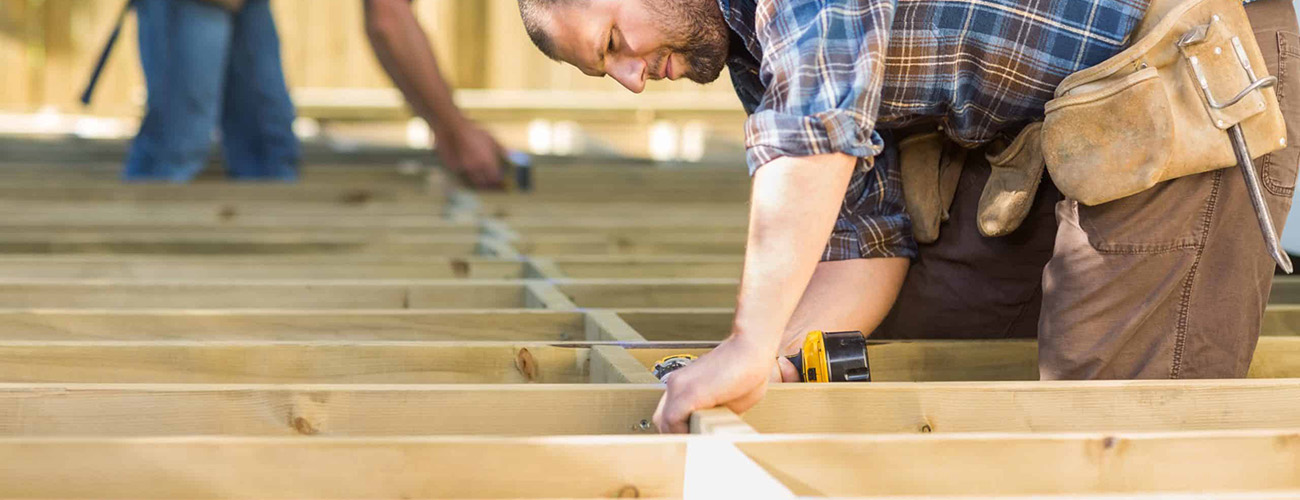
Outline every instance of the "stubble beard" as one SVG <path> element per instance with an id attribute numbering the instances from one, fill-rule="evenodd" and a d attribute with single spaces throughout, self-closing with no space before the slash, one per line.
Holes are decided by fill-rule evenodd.
<path id="1" fill-rule="evenodd" d="M 644 0 L 648 11 L 657 14 L 656 22 L 667 36 L 669 50 L 685 57 L 689 67 L 683 76 L 697 83 L 704 84 L 716 81 L 725 67 L 729 44 L 728 27 L 717 2 L 713 0 Z"/>

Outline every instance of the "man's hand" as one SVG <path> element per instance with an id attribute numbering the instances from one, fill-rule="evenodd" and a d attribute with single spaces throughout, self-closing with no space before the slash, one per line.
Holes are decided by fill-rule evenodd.
<path id="1" fill-rule="evenodd" d="M 480 188 L 500 186 L 502 149 L 492 136 L 465 117 L 457 107 L 452 97 L 451 89 L 438 68 L 437 60 L 426 35 L 407 0 L 366 0 L 365 7 L 367 34 L 377 58 L 415 113 L 429 123 L 438 141 L 437 152 L 445 165 L 468 180 L 474 186 Z"/>
<path id="2" fill-rule="evenodd" d="M 691 414 L 698 410 L 724 405 L 738 413 L 746 411 L 764 397 L 769 382 L 798 381 L 798 375 L 791 363 L 783 358 L 778 359 L 765 346 L 757 345 L 742 338 L 732 337 L 688 366 L 676 371 L 668 378 L 667 389 L 656 410 L 653 420 L 660 433 L 685 433 L 689 431 L 688 422 Z"/>
<path id="3" fill-rule="evenodd" d="M 441 160 L 448 169 L 460 175 L 476 188 L 488 188 L 502 186 L 502 163 L 503 149 L 491 134 L 466 119 L 457 126 L 435 131 L 437 146 L 436 150 Z"/>
<path id="4" fill-rule="evenodd" d="M 673 374 L 653 420 L 661 432 L 687 432 L 689 415 L 696 410 L 724 405 L 738 413 L 749 409 L 764 396 L 769 379 L 780 379 L 780 372 L 794 372 L 788 361 L 778 358 L 778 350 L 794 311 L 805 293 L 837 217 L 856 159 L 839 153 L 806 157 L 782 157 L 760 168 L 754 176 L 745 264 L 731 337 L 699 360 Z"/>

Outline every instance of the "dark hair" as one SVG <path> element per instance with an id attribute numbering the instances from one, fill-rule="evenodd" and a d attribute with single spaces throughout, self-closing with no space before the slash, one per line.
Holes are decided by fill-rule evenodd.
<path id="1" fill-rule="evenodd" d="M 585 3 L 585 0 L 517 0 L 526 31 L 533 43 L 544 55 L 553 60 L 559 60 L 554 41 L 544 29 L 540 20 L 549 10 L 557 6 L 581 2 Z"/>

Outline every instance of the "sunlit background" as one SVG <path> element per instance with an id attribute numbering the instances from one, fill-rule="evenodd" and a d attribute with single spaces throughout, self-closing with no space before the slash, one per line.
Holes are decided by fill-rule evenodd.
<path id="1" fill-rule="evenodd" d="M 539 154 L 630 157 L 689 162 L 707 159 L 739 162 L 743 144 L 740 129 L 744 114 L 725 77 L 708 87 L 689 82 L 654 82 L 643 96 L 632 95 L 610 79 L 595 79 L 545 58 L 533 47 L 522 27 L 515 0 L 418 0 L 413 4 L 431 37 L 445 75 L 457 88 L 456 99 L 469 115 L 481 121 L 508 146 Z M 145 95 L 138 56 L 134 16 L 130 16 L 89 108 L 77 101 L 124 0 L 1 0 L 0 23 L 0 134 L 65 135 L 103 139 L 126 139 L 135 134 Z M 300 116 L 294 128 L 302 139 L 347 147 L 354 144 L 400 145 L 427 148 L 434 139 L 422 120 L 413 120 L 375 59 L 365 36 L 362 0 L 271 0 L 282 42 L 284 69 Z"/>

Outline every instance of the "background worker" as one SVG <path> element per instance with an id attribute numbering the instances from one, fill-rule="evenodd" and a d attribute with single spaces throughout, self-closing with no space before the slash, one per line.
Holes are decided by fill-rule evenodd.
<path id="1" fill-rule="evenodd" d="M 873 330 L 890 309 L 917 250 L 904 206 L 893 133 L 920 124 L 941 125 L 947 140 L 972 147 L 1011 137 L 1043 117 L 1044 105 L 1065 76 L 1100 63 L 1122 50 L 1148 5 L 1142 0 L 1080 0 L 1057 2 L 939 0 L 930 2 L 774 0 L 519 0 L 526 28 L 540 50 L 593 76 L 610 76 L 635 93 L 643 90 L 646 80 L 688 78 L 703 84 L 715 80 L 725 65 L 750 117 L 745 124 L 748 162 L 754 177 L 748 243 L 732 335 L 707 356 L 673 374 L 655 419 L 661 431 L 683 432 L 692 411 L 722 405 L 743 412 L 762 398 L 774 368 L 790 381 L 793 370 L 778 354 L 791 354 L 807 330 Z M 1047 270 L 1039 335 L 1043 378 L 1141 378 L 1241 376 L 1253 350 L 1273 271 L 1238 173 L 1221 169 L 1168 181 L 1138 195 L 1085 210 L 1070 199 L 1056 205 L 1061 225 Z M 1247 7 L 1271 74 L 1284 76 L 1278 92 L 1289 120 L 1297 71 L 1280 72 L 1282 38 L 1296 32 L 1294 10 L 1287 0 L 1258 0 Z M 1286 149 L 1255 162 L 1276 184 L 1269 202 L 1275 220 L 1283 221 L 1296 175 L 1295 136 Z"/>
<path id="2" fill-rule="evenodd" d="M 123 171 L 124 181 L 189 182 L 206 166 L 211 148 L 213 131 L 219 127 L 227 175 L 233 179 L 290 181 L 296 179 L 299 148 L 292 127 L 295 113 L 284 79 L 280 56 L 279 41 L 268 0 L 135 0 L 134 6 L 137 11 L 140 55 L 148 92 L 145 115 L 138 133 L 131 143 Z"/>
<path id="3" fill-rule="evenodd" d="M 428 123 L 437 141 L 437 153 L 446 167 L 460 174 L 478 188 L 498 186 L 502 181 L 502 148 L 489 133 L 464 116 L 454 103 L 450 87 L 440 72 L 430 41 L 416 17 L 409 0 L 365 0 L 366 30 L 373 49 L 380 63 L 416 114 Z"/>

